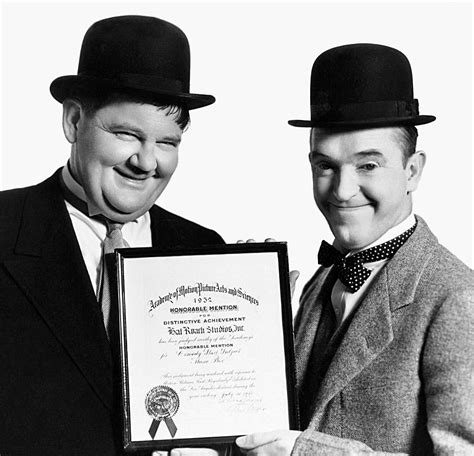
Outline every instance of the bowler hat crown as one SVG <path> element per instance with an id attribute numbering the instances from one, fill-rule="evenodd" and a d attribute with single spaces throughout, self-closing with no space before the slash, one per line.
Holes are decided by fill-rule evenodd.
<path id="1" fill-rule="evenodd" d="M 85 34 L 81 49 L 77 75 L 59 77 L 52 82 L 50 90 L 54 98 L 62 103 L 78 87 L 99 90 L 104 89 L 137 91 L 151 98 L 159 98 L 182 105 L 190 109 L 202 107 L 213 103 L 215 99 L 212 95 L 194 94 L 190 93 L 190 53 L 188 41 L 185 34 L 175 25 L 155 17 L 139 16 L 119 16 L 105 19 L 94 23 Z"/>
<path id="2" fill-rule="evenodd" d="M 420 125 L 434 121 L 436 117 L 429 115 L 419 115 L 418 100 L 414 98 L 412 73 L 409 61 L 404 54 L 394 48 L 375 44 L 351 44 L 330 49 L 318 56 L 313 65 L 311 76 L 311 120 L 290 120 L 289 125 L 301 127 L 345 127 L 364 128 L 389 126 Z"/>

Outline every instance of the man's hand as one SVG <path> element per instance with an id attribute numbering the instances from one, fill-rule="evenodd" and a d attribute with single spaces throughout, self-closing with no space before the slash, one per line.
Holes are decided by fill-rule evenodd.
<path id="1" fill-rule="evenodd" d="M 299 271 L 295 270 L 294 271 L 290 271 L 289 276 L 290 284 L 291 298 L 293 298 L 295 287 L 296 281 L 300 275 Z M 267 238 L 266 237 L 265 242 L 277 242 L 275 239 L 271 238 Z M 245 242 L 247 243 L 254 243 L 257 242 L 253 239 L 249 239 Z M 239 244 L 244 242 L 243 240 L 238 240 L 237 243 Z"/>
<path id="2" fill-rule="evenodd" d="M 236 443 L 244 453 L 249 456 L 263 456 L 267 455 L 276 456 L 289 456 L 294 446 L 296 439 L 301 433 L 301 431 L 295 431 L 282 430 L 278 431 L 274 431 L 251 434 L 237 438 Z"/>
<path id="3" fill-rule="evenodd" d="M 296 282 L 300 274 L 301 273 L 297 270 L 294 270 L 289 272 L 290 290 L 291 294 L 291 298 L 293 298 L 295 289 Z"/>
<path id="4" fill-rule="evenodd" d="M 151 456 L 169 456 L 185 456 L 222 456 L 226 453 L 220 452 L 216 450 L 208 448 L 174 448 L 169 453 L 166 451 L 154 451 Z"/>

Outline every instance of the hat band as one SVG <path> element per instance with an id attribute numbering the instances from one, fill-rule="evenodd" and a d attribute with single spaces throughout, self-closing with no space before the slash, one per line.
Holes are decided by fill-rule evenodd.
<path id="1" fill-rule="evenodd" d="M 90 72 L 79 72 L 78 76 L 92 77 L 100 80 L 105 83 L 109 83 L 113 85 L 126 88 L 130 88 L 152 90 L 162 91 L 174 93 L 189 93 L 189 88 L 181 80 L 168 78 L 160 76 L 142 74 L 126 73 L 107 75 Z"/>
<path id="2" fill-rule="evenodd" d="M 336 106 L 331 105 L 327 103 L 323 104 L 311 105 L 311 121 L 355 121 L 370 120 L 386 118 L 394 118 L 413 117 L 418 115 L 418 100 L 414 99 L 409 101 L 394 100 L 354 103 Z"/>

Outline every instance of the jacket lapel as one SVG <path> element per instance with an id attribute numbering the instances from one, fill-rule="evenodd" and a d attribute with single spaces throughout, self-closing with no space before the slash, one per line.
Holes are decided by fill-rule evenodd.
<path id="1" fill-rule="evenodd" d="M 162 209 L 159 206 L 153 205 L 149 212 L 150 213 L 152 241 L 152 246 L 155 248 L 168 248 L 175 245 L 178 237 L 174 226 L 168 222 L 166 215 Z"/>
<path id="2" fill-rule="evenodd" d="M 167 249 L 177 247 L 184 247 L 192 245 L 196 246 L 196 239 L 188 237 L 188 230 L 181 229 L 183 222 L 180 218 L 168 212 L 159 206 L 153 205 L 149 210 L 151 222 L 152 246 L 159 249 Z"/>
<path id="3" fill-rule="evenodd" d="M 301 301 L 307 303 L 308 308 L 303 310 L 300 321 L 295 322 L 296 336 L 295 343 L 296 363 L 297 383 L 298 387 L 301 387 L 311 354 L 315 337 L 319 323 L 324 302 L 329 299 L 333 282 L 334 284 L 333 274 L 330 274 L 331 269 L 324 269 L 317 273 L 312 284 L 304 291 Z M 305 330 L 298 330 L 299 326 Z"/>
<path id="4" fill-rule="evenodd" d="M 335 395 L 339 393 L 357 375 L 374 361 L 393 339 L 392 312 L 413 302 L 415 291 L 422 271 L 437 241 L 421 217 L 417 216 L 418 226 L 414 233 L 382 270 L 374 280 L 366 296 L 356 312 L 326 374 L 317 397 L 315 410 L 317 415 Z"/>
<path id="5" fill-rule="evenodd" d="M 316 402 L 316 410 L 320 410 L 359 373 L 373 361 L 378 355 L 393 339 L 393 334 L 387 285 L 386 272 L 382 270 L 370 290 L 360 307 L 354 316 L 340 345 L 334 356 L 323 381 Z"/>
<path id="6" fill-rule="evenodd" d="M 21 226 L 15 250 L 15 258 L 7 261 L 6 266 L 18 284 L 95 391 L 107 407 L 112 408 L 112 364 L 110 350 L 103 326 L 101 312 L 94 293 L 71 222 L 61 195 L 57 172 L 54 176 L 31 190 L 26 198 Z"/>

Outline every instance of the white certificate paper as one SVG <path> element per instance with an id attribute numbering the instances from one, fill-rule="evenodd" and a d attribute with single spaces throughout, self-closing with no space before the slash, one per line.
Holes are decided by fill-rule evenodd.
<path id="1" fill-rule="evenodd" d="M 172 441 L 184 439 L 209 439 L 216 442 L 253 432 L 292 428 L 293 354 L 288 276 L 286 258 L 286 245 L 282 243 L 217 247 L 205 253 L 144 255 L 145 249 L 127 249 L 118 253 L 120 299 L 126 430 L 125 443 Z"/>

